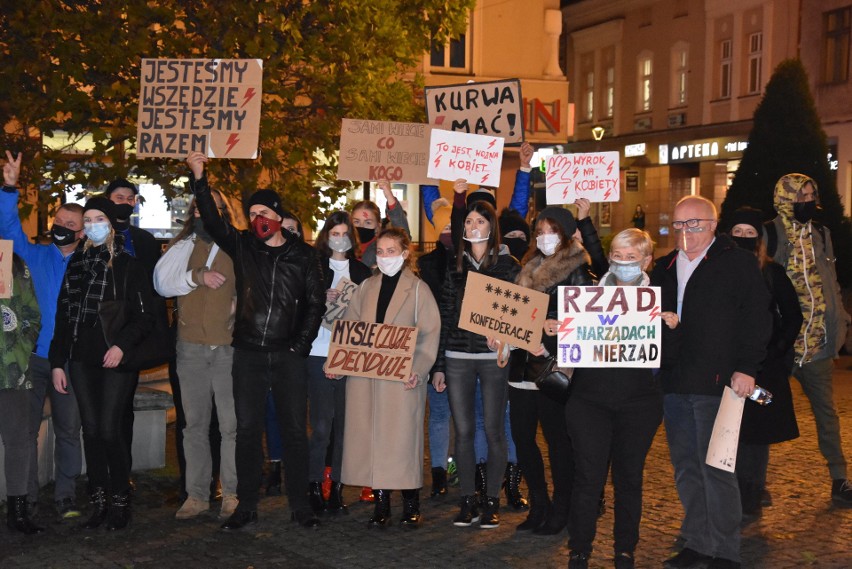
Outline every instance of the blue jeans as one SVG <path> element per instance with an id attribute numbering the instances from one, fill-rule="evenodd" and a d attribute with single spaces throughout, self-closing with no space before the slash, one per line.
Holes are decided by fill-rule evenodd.
<path id="1" fill-rule="evenodd" d="M 482 408 L 481 384 L 477 378 L 475 396 L 475 409 L 476 429 L 474 443 L 477 464 L 482 463 L 487 461 L 488 453 L 488 447 Z M 505 429 L 507 448 L 507 459 L 509 463 L 518 463 L 516 446 L 512 436 L 510 416 L 510 403 L 507 404 L 504 423 Z"/>
<path id="2" fill-rule="evenodd" d="M 429 383 L 427 387 L 427 391 L 429 410 L 428 426 L 431 467 L 447 469 L 448 463 L 450 435 L 450 420 L 451 416 L 448 395 L 446 390 L 440 393 Z"/>
<path id="3" fill-rule="evenodd" d="M 676 486 L 684 511 L 681 534 L 686 546 L 702 554 L 740 562 L 740 524 L 742 513 L 738 483 L 735 473 L 727 472 L 704 463 L 716 416 L 721 400 L 720 396 L 673 394 L 666 394 L 664 398 L 664 418 L 671 459 L 674 468 Z"/>

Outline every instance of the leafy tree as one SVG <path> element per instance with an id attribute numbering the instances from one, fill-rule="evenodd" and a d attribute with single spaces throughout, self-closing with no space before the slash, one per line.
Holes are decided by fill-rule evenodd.
<path id="1" fill-rule="evenodd" d="M 823 210 L 819 218 L 831 231 L 835 251 L 837 255 L 837 270 L 841 284 L 848 285 L 852 279 L 852 226 L 849 218 L 844 215 L 834 176 L 829 169 L 827 140 L 809 89 L 807 73 L 798 59 L 787 59 L 778 65 L 768 83 L 762 100 L 755 111 L 749 142 L 722 207 L 721 227 L 727 227 L 726 220 L 737 208 L 748 205 L 762 210 L 768 219 L 775 216 L 773 197 L 775 184 L 785 174 L 796 172 L 808 175 L 817 182 L 820 201 Z"/>
<path id="2" fill-rule="evenodd" d="M 475 0 L 418 0 L 331 0 L 324 2 L 297 0 L 254 0 L 246 3 L 227 0 L 161 0 L 156 2 L 103 0 L 20 2 L 0 13 L 0 53 L 3 57 L 3 80 L 0 84 L 0 123 L 7 126 L 0 136 L 0 147 L 25 151 L 23 181 L 40 187 L 40 200 L 51 205 L 65 189 L 77 184 L 95 190 L 117 176 L 139 175 L 161 185 L 169 198 L 184 190 L 179 178 L 188 172 L 183 162 L 169 159 L 137 159 L 134 152 L 141 58 L 150 57 L 261 58 L 264 63 L 263 99 L 260 140 L 261 156 L 256 160 L 213 160 L 207 167 L 214 186 L 231 195 L 246 194 L 261 186 L 277 189 L 288 207 L 306 221 L 320 214 L 345 193 L 348 183 L 334 180 L 341 118 L 420 121 L 425 115 L 416 97 L 423 78 L 411 71 L 434 38 L 441 41 L 462 31 Z M 42 146 L 40 134 L 50 135 L 64 131 L 72 142 L 87 137 L 93 146 L 91 156 L 69 155 L 71 145 L 53 150 Z"/>

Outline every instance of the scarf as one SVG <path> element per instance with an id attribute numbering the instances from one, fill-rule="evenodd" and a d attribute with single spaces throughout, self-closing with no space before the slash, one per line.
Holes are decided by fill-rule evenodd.
<path id="1" fill-rule="evenodd" d="M 106 244 L 77 251 L 69 263 L 64 280 L 66 295 L 63 299 L 60 308 L 67 315 L 69 322 L 73 323 L 75 332 L 81 325 L 91 327 L 95 326 L 98 320 L 98 305 L 103 300 L 108 280 L 110 252 Z"/>

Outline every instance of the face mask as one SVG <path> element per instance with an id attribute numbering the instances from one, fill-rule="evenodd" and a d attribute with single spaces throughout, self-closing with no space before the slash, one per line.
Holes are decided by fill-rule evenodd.
<path id="1" fill-rule="evenodd" d="M 522 259 L 528 248 L 528 244 L 526 240 L 519 237 L 507 238 L 503 237 L 502 243 L 506 244 L 512 256 L 513 256 L 517 259 Z"/>
<path id="2" fill-rule="evenodd" d="M 58 225 L 54 223 L 51 229 L 51 235 L 53 243 L 59 247 L 68 245 L 76 241 L 76 232 L 63 226 Z"/>
<path id="3" fill-rule="evenodd" d="M 106 241 L 110 234 L 111 228 L 111 224 L 108 222 L 99 222 L 95 223 L 84 223 L 84 229 L 85 233 L 95 246 L 102 245 Z"/>
<path id="4" fill-rule="evenodd" d="M 376 259 L 379 270 L 385 275 L 391 277 L 395 276 L 399 272 L 402 267 L 404 262 L 404 258 L 401 254 L 397 256 L 387 257 L 377 257 Z"/>
<path id="5" fill-rule="evenodd" d="M 130 224 L 129 220 L 133 212 L 134 206 L 124 203 L 122 204 L 114 204 L 113 211 L 116 221 L 115 228 L 122 231 L 128 228 Z"/>
<path id="6" fill-rule="evenodd" d="M 341 237 L 330 236 L 328 242 L 328 246 L 332 251 L 340 253 L 344 253 L 348 251 L 352 248 L 352 244 L 350 239 L 347 234 Z"/>
<path id="7" fill-rule="evenodd" d="M 256 237 L 264 242 L 269 240 L 272 236 L 281 231 L 281 221 L 272 220 L 258 215 L 251 222 L 253 232 Z"/>
<path id="8" fill-rule="evenodd" d="M 452 250 L 454 249 L 454 245 L 452 241 L 452 233 L 441 233 L 438 239 L 441 244 L 443 244 L 446 249 Z"/>
<path id="9" fill-rule="evenodd" d="M 536 237 L 536 244 L 538 249 L 546 256 L 550 256 L 554 254 L 561 240 L 558 234 L 543 234 Z"/>
<path id="10" fill-rule="evenodd" d="M 358 234 L 359 240 L 362 244 L 367 243 L 374 239 L 376 232 L 375 228 L 355 227 Z"/>
<path id="11" fill-rule="evenodd" d="M 736 243 L 738 247 L 742 248 L 749 251 L 754 251 L 757 249 L 758 239 L 757 237 L 740 237 L 732 236 L 732 240 Z"/>
<path id="12" fill-rule="evenodd" d="M 485 237 L 482 237 L 479 229 L 473 229 L 469 238 L 465 232 L 463 239 L 471 243 L 478 243 L 485 242 L 489 239 L 490 235 L 490 231 Z"/>
<path id="13" fill-rule="evenodd" d="M 816 201 L 811 201 L 807 202 L 797 202 L 793 204 L 793 210 L 795 219 L 802 224 L 806 224 L 813 218 L 816 211 Z"/>
<path id="14" fill-rule="evenodd" d="M 610 260 L 610 271 L 616 278 L 620 282 L 627 283 L 632 282 L 638 279 L 642 273 L 641 261 L 634 261 L 630 262 Z"/>

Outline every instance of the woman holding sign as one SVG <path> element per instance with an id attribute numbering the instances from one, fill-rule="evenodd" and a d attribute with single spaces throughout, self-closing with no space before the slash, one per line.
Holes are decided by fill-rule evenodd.
<path id="1" fill-rule="evenodd" d="M 441 321 L 437 305 L 428 286 L 415 276 L 408 234 L 400 228 L 389 228 L 380 233 L 376 241 L 377 262 L 380 273 L 364 281 L 354 294 L 343 319 L 349 321 L 389 324 L 417 328 L 416 342 L 411 347 L 406 340 L 398 349 L 413 350 L 411 373 L 403 382 L 349 375 L 346 384 L 346 403 L 342 466 L 342 481 L 349 485 L 368 486 L 374 488 L 375 510 L 368 523 L 369 527 L 386 527 L 390 522 L 390 498 L 392 489 L 401 489 L 403 498 L 403 516 L 399 524 L 412 530 L 420 524 L 419 490 L 423 483 L 424 426 L 427 376 L 435 360 L 440 334 Z M 361 344 L 378 340 L 366 340 L 362 337 Z"/>
<path id="2" fill-rule="evenodd" d="M 312 345 L 308 362 L 311 436 L 309 442 L 309 498 L 312 509 L 318 515 L 326 511 L 333 513 L 346 512 L 346 506 L 343 501 L 341 478 L 341 467 L 343 452 L 346 380 L 329 381 L 323 371 L 323 366 L 328 355 L 333 319 L 340 316 L 342 292 L 358 285 L 371 276 L 370 269 L 354 258 L 354 231 L 349 214 L 341 210 L 331 214 L 326 220 L 316 239 L 315 247 L 322 256 L 324 277 L 327 284 L 326 301 L 329 308 L 324 317 L 317 336 Z M 331 461 L 331 493 L 327 504 L 321 491 L 329 444 L 332 440 Z"/>
<path id="3" fill-rule="evenodd" d="M 478 521 L 483 529 L 499 527 L 499 494 L 507 461 L 507 445 L 504 424 L 507 401 L 507 380 L 509 369 L 498 364 L 498 354 L 489 347 L 495 344 L 485 337 L 458 327 L 468 274 L 474 271 L 512 284 L 520 270 L 519 264 L 500 241 L 500 231 L 494 207 L 484 201 L 475 201 L 467 207 L 461 239 L 455 248 L 458 253 L 456 263 L 449 267 L 444 283 L 441 301 L 441 342 L 432 383 L 440 392 L 446 384 L 455 427 L 457 460 L 462 496 L 459 514 L 453 522 L 457 527 L 467 527 Z M 486 472 L 486 496 L 481 496 L 483 512 L 481 517 L 475 495 L 475 453 L 474 444 L 475 424 L 474 401 L 477 377 L 480 381 L 488 452 Z"/>
<path id="4" fill-rule="evenodd" d="M 574 478 L 571 500 L 569 526 L 569 569 L 587 568 L 596 532 L 600 496 L 606 482 L 610 457 L 615 496 L 614 507 L 615 522 L 614 531 L 615 567 L 621 569 L 634 568 L 634 551 L 638 542 L 642 503 L 642 484 L 645 459 L 662 418 L 662 391 L 650 368 L 575 368 L 572 391 L 566 410 L 567 425 L 573 448 Z M 649 286 L 650 280 L 645 271 L 652 261 L 653 243 L 647 232 L 632 227 L 621 232 L 612 239 L 609 259 L 610 269 L 600 280 L 599 284 L 605 286 Z M 548 321 L 547 334 L 558 334 L 558 321 Z M 667 319 L 673 326 L 677 323 Z"/>

